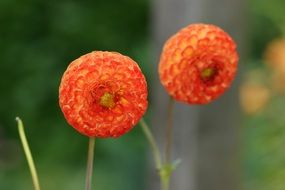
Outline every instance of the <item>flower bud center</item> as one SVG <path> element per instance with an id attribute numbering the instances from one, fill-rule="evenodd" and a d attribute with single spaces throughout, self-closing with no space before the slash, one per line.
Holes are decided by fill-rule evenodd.
<path id="1" fill-rule="evenodd" d="M 100 101 L 99 104 L 104 107 L 109 108 L 113 108 L 115 106 L 114 95 L 107 92 L 106 92 L 100 97 Z"/>
<path id="2" fill-rule="evenodd" d="M 201 71 L 200 75 L 203 81 L 208 81 L 212 79 L 213 79 L 217 72 L 216 68 L 210 67 L 208 68 L 207 68 Z"/>

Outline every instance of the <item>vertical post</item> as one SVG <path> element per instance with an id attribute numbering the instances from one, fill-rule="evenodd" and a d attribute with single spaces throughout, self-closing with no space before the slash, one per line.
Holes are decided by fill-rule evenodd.
<path id="1" fill-rule="evenodd" d="M 176 102 L 174 106 L 174 126 L 173 130 L 174 134 L 173 139 L 173 158 L 181 158 L 182 162 L 175 171 L 171 179 L 170 189 L 186 189 L 190 190 L 195 189 L 195 177 L 197 153 L 197 137 L 198 115 L 198 111 L 197 107 L 193 106 L 184 105 Z M 183 27 L 194 21 L 193 18 L 200 18 L 199 14 L 202 7 L 199 1 L 173 0 L 154 0 L 152 8 L 152 16 L 153 20 L 152 24 L 153 48 L 153 58 L 155 67 L 153 68 L 156 74 L 157 72 L 157 66 L 162 47 L 167 38 L 168 38 L 178 30 Z M 164 150 L 165 134 L 166 127 L 167 107 L 169 98 L 159 81 L 159 79 L 157 73 L 154 78 L 155 83 L 151 93 L 154 104 L 154 119 L 153 124 L 156 136 L 161 150 Z M 155 183 L 156 179 L 155 177 L 150 189 L 159 189 L 158 183 Z M 193 5 L 196 9 L 191 10 Z"/>
<path id="2" fill-rule="evenodd" d="M 181 158 L 182 162 L 174 173 L 171 183 L 171 190 L 177 189 L 198 190 L 233 190 L 238 189 L 239 180 L 238 165 L 238 129 L 240 126 L 238 123 L 238 111 L 237 88 L 238 80 L 236 79 L 232 89 L 228 92 L 219 100 L 207 106 L 191 106 L 175 103 L 174 110 L 174 139 L 173 150 L 174 158 Z M 151 29 L 153 41 L 153 55 L 152 55 L 154 75 L 154 83 L 150 91 L 154 105 L 152 125 L 161 150 L 164 150 L 164 141 L 166 121 L 166 115 L 168 96 L 159 81 L 157 73 L 157 66 L 159 61 L 159 57 L 165 40 L 173 34 L 179 29 L 191 23 L 211 23 L 219 26 L 232 35 L 234 39 L 238 42 L 239 52 L 241 53 L 242 41 L 244 34 L 244 24 L 243 1 L 229 0 L 153 0 L 152 3 L 152 22 Z M 159 182 L 154 171 L 149 179 L 153 179 L 149 189 L 159 189 Z"/>
<path id="3" fill-rule="evenodd" d="M 241 127 L 239 115 L 238 94 L 239 75 L 242 73 L 241 67 L 241 60 L 239 62 L 238 74 L 230 90 L 225 93 L 220 99 L 202 108 L 199 116 L 198 139 L 197 157 L 199 158 L 197 164 L 197 190 L 228 190 L 235 190 L 240 189 L 240 164 L 239 147 L 240 127 Z M 222 28 L 232 36 L 237 43 L 240 60 L 243 56 L 245 47 L 243 42 L 245 31 L 245 11 L 244 1 L 228 0 L 218 0 L 214 1 L 208 0 L 202 0 L 204 4 L 204 22 L 216 24 Z"/>

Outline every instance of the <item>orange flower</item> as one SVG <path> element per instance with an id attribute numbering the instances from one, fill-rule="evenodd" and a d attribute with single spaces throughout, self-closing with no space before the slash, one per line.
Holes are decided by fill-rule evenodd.
<path id="1" fill-rule="evenodd" d="M 170 38 L 164 46 L 161 56 L 159 67 L 160 80 L 163 85 L 171 96 L 176 100 L 190 104 L 205 104 L 210 102 L 222 95 L 227 88 L 229 88 L 234 78 L 237 68 L 238 56 L 235 43 L 229 35 L 221 29 L 214 25 L 198 24 L 193 24 L 184 28 Z"/>
<path id="2" fill-rule="evenodd" d="M 63 75 L 59 89 L 59 103 L 62 111 L 68 123 L 81 133 L 90 137 L 118 137 L 127 132 L 136 125 L 145 112 L 148 104 L 147 99 L 147 86 L 145 78 L 136 62 L 126 56 L 113 52 L 108 52 L 96 51 L 82 56 L 71 63 Z"/>

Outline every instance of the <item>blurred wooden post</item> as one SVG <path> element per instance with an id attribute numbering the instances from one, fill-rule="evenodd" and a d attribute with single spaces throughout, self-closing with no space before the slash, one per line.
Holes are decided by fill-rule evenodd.
<path id="1" fill-rule="evenodd" d="M 238 78 L 229 92 L 217 101 L 207 106 L 189 106 L 176 103 L 175 107 L 174 150 L 174 158 L 181 158 L 182 162 L 176 171 L 171 182 L 171 190 L 234 190 L 239 189 L 238 136 L 239 127 L 237 90 Z M 168 98 L 166 93 L 159 82 L 157 74 L 157 66 L 160 54 L 163 44 L 168 37 L 173 34 L 179 29 L 191 23 L 199 22 L 216 24 L 231 34 L 238 43 L 239 49 L 243 46 L 242 41 L 244 34 L 244 9 L 242 0 L 218 0 L 214 1 L 210 0 L 154 0 L 152 6 L 152 21 L 153 50 L 154 80 L 154 84 L 150 92 L 154 105 L 153 120 L 155 135 L 159 142 L 161 150 L 164 150 L 164 141 L 166 121 L 166 113 Z M 148 189 L 155 190 L 159 189 L 158 180 L 154 172 L 151 176 L 153 180 Z"/>

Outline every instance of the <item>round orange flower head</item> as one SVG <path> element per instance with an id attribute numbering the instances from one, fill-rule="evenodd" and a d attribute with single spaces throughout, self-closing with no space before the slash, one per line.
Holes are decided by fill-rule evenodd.
<path id="1" fill-rule="evenodd" d="M 192 24 L 182 29 L 174 35 L 165 43 L 161 56 L 159 66 L 159 74 L 161 82 L 169 94 L 176 100 L 190 104 L 206 104 L 214 100 L 223 94 L 226 89 L 229 88 L 233 80 L 237 69 L 238 55 L 236 49 L 236 45 L 232 38 L 225 32 L 217 26 L 204 24 Z"/>
<path id="2" fill-rule="evenodd" d="M 71 63 L 63 75 L 59 89 L 59 103 L 62 111 L 68 123 L 81 133 L 90 137 L 118 137 L 126 133 L 136 125 L 145 112 L 148 104 L 147 99 L 147 84 L 144 76 L 136 62 L 126 56 L 113 52 L 109 52 L 95 51 L 82 56 Z"/>

